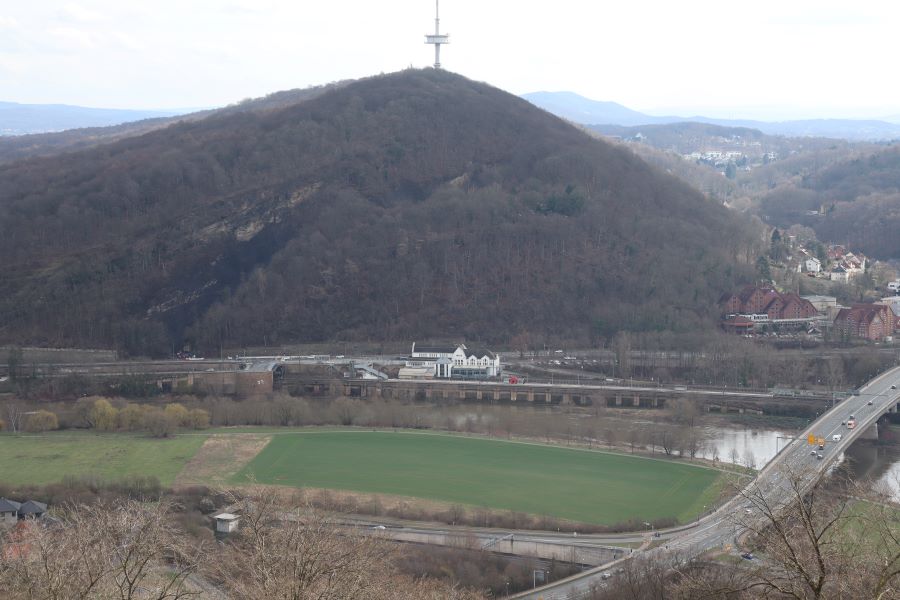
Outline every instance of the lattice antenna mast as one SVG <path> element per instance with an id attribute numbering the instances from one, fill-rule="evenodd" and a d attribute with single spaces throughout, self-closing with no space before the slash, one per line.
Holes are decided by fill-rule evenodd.
<path id="1" fill-rule="evenodd" d="M 440 57 L 440 48 L 442 44 L 449 44 L 449 34 L 440 34 L 439 27 L 439 0 L 436 1 L 435 33 L 432 35 L 426 34 L 426 44 L 433 44 L 435 48 L 435 58 L 434 67 L 437 69 L 441 68 Z"/>

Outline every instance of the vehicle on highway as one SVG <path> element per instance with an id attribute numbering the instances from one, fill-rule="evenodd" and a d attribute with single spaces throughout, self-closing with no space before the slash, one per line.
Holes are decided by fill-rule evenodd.
<path id="1" fill-rule="evenodd" d="M 867 403 L 867 405 L 873 405 L 873 400 L 869 400 Z"/>
<path id="2" fill-rule="evenodd" d="M 896 386 L 897 385 L 892 384 L 890 387 L 890 389 L 895 390 L 897 389 Z"/>
<path id="3" fill-rule="evenodd" d="M 814 448 L 813 451 L 812 449 L 810 453 L 813 457 L 814 456 L 818 453 L 817 452 Z"/>
<path id="4" fill-rule="evenodd" d="M 835 434 L 831 437 L 834 442 L 838 442 L 842 439 L 842 435 L 840 434 Z"/>
<path id="5" fill-rule="evenodd" d="M 817 459 L 823 459 L 823 454 L 821 453 L 817 453 L 816 455 Z"/>
<path id="6" fill-rule="evenodd" d="M 610 578 L 611 578 L 612 575 L 608 572 L 603 572 L 601 576 L 602 578 L 602 579 L 606 580 Z"/>
<path id="7" fill-rule="evenodd" d="M 383 525 L 376 525 L 371 528 L 371 529 L 376 530 L 384 530 L 387 528 Z"/>

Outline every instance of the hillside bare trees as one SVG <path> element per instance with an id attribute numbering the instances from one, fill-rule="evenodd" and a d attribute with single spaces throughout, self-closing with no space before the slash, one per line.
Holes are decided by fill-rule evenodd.
<path id="1" fill-rule="evenodd" d="M 349 600 L 358 598 L 412 600 L 418 598 L 446 598 L 454 600 L 475 599 L 477 594 L 455 589 L 438 582 L 417 580 L 397 575 L 390 562 L 396 550 L 378 537 L 345 528 L 337 528 L 324 514 L 305 506 L 283 501 L 275 494 L 259 489 L 237 500 L 235 505 L 242 516 L 241 534 L 229 541 L 212 571 L 234 598 L 248 600 L 263 598 L 275 600 Z"/>
<path id="2" fill-rule="evenodd" d="M 490 341 L 554 335 L 586 343 L 624 329 L 656 331 L 707 325 L 719 293 L 745 280 L 746 258 L 757 246 L 752 224 L 624 150 L 592 138 L 529 104 L 500 91 L 446 72 L 411 70 L 345 85 L 303 102 L 260 113 L 238 111 L 193 123 L 182 123 L 109 145 L 39 160 L 0 165 L 0 254 L 16 268 L 0 281 L 0 337 L 19 343 L 116 347 L 129 354 L 168 355 L 185 337 L 204 350 L 286 340 L 365 339 L 411 339 L 434 335 L 458 335 Z M 451 311 L 446 306 L 479 306 L 478 311 Z"/>
<path id="3" fill-rule="evenodd" d="M 0 562 L 0 589 L 4 598 L 12 600 L 64 600 L 114 598 L 125 600 L 177 600 L 199 595 L 188 579 L 197 569 L 204 554 L 204 548 L 177 530 L 171 523 L 171 506 L 165 502 L 146 504 L 130 501 L 71 507 L 62 512 L 57 522 L 25 522 L 5 535 L 3 541 L 4 560 Z"/>

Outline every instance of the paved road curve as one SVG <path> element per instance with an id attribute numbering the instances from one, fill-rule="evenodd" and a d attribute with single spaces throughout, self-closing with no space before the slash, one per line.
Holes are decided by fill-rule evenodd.
<path id="1" fill-rule="evenodd" d="M 784 474 L 789 472 L 800 476 L 804 485 L 809 486 L 821 477 L 842 452 L 882 415 L 900 400 L 900 366 L 883 373 L 861 388 L 860 393 L 845 400 L 813 422 L 801 437 L 791 442 L 761 470 L 745 491 L 681 534 L 670 539 L 668 544 L 639 554 L 645 558 L 672 563 L 695 557 L 710 549 L 721 547 L 742 533 L 740 526 L 736 524 L 736 516 L 753 520 L 753 504 L 745 495 L 760 493 L 770 507 L 782 505 L 790 500 L 792 481 Z M 611 563 L 533 591 L 512 596 L 518 598 L 553 600 L 571 599 L 586 596 L 592 586 L 616 586 L 615 568 L 617 563 Z M 806 441 L 809 434 L 826 438 L 825 448 L 819 451 L 824 458 L 818 459 Z M 858 423 L 855 429 L 847 429 L 846 423 L 852 416 Z M 832 441 L 835 434 L 842 436 L 839 441 Z"/>

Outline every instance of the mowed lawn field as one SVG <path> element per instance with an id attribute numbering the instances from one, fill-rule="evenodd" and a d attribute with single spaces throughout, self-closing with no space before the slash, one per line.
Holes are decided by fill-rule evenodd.
<path id="1" fill-rule="evenodd" d="M 558 447 L 445 435 L 410 432 L 332 431 L 276 435 L 261 452 L 231 479 L 236 483 L 245 483 L 251 475 L 258 483 L 399 495 L 559 517 L 593 524 L 613 524 L 635 519 L 645 521 L 672 516 L 685 523 L 713 504 L 725 479 L 722 472 L 675 462 Z"/>
<path id="2" fill-rule="evenodd" d="M 56 483 L 68 476 L 80 477 L 91 476 L 110 481 L 130 476 L 155 476 L 165 486 L 171 485 L 177 475 L 205 441 L 205 436 L 179 436 L 167 439 L 155 439 L 139 434 L 96 434 L 75 432 L 69 433 L 60 432 L 43 435 L 0 435 L 0 482 L 15 485 Z"/>

